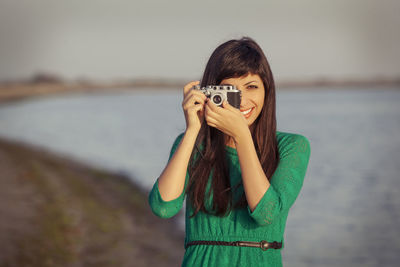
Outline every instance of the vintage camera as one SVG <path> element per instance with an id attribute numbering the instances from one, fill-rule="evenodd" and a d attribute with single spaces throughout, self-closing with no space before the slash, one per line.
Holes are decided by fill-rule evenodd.
<path id="1" fill-rule="evenodd" d="M 222 106 L 223 101 L 226 100 L 229 104 L 238 109 L 240 108 L 241 98 L 241 91 L 234 86 L 232 85 L 208 85 L 204 87 L 200 87 L 200 85 L 196 85 L 195 84 L 194 89 L 203 92 L 214 104 L 218 106 Z"/>

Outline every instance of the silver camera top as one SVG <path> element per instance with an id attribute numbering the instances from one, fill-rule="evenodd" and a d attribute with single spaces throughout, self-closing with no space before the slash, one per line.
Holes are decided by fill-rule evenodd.
<path id="1" fill-rule="evenodd" d="M 199 86 L 201 85 L 196 85 L 192 88 L 202 91 L 206 96 L 209 96 L 215 94 L 219 91 L 221 92 L 224 91 L 225 93 L 230 92 L 239 92 L 241 91 L 237 89 L 236 86 L 232 85 L 208 85 L 204 87 Z"/>
<path id="2" fill-rule="evenodd" d="M 196 85 L 195 84 L 194 89 L 201 90 L 234 90 L 232 91 L 237 90 L 236 86 L 232 85 L 208 85 L 204 87 L 200 87 L 200 85 Z"/>

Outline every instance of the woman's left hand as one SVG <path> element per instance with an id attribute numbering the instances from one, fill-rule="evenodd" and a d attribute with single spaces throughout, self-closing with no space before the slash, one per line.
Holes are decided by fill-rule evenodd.
<path id="1" fill-rule="evenodd" d="M 244 132 L 249 130 L 248 126 L 247 121 L 239 109 L 236 108 L 231 105 L 225 100 L 223 103 L 223 108 L 217 106 L 208 99 L 207 100 L 205 111 L 205 118 L 208 125 L 216 128 L 226 134 L 230 136 L 236 141 L 238 137 L 242 135 Z"/>

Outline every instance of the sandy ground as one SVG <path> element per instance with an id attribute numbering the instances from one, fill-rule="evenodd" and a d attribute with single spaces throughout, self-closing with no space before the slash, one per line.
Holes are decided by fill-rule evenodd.
<path id="1" fill-rule="evenodd" d="M 183 244 L 185 234 L 175 226 L 174 219 L 167 220 L 161 219 L 152 214 L 147 201 L 147 193 L 141 192 L 128 178 L 85 166 L 79 163 L 31 146 L 0 140 L 0 266 L 143 266 L 180 266 L 184 251 Z"/>

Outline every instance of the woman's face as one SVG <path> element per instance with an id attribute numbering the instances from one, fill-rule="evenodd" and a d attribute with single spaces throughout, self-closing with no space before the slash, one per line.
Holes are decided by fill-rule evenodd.
<path id="1" fill-rule="evenodd" d="M 234 85 L 237 89 L 241 90 L 241 95 L 242 95 L 240 107 L 241 112 L 247 120 L 249 127 L 255 121 L 261 112 L 264 102 L 264 98 L 265 92 L 263 83 L 259 75 L 250 73 L 245 76 L 243 76 L 236 78 L 231 78 L 225 79 L 221 81 L 221 85 Z"/>

